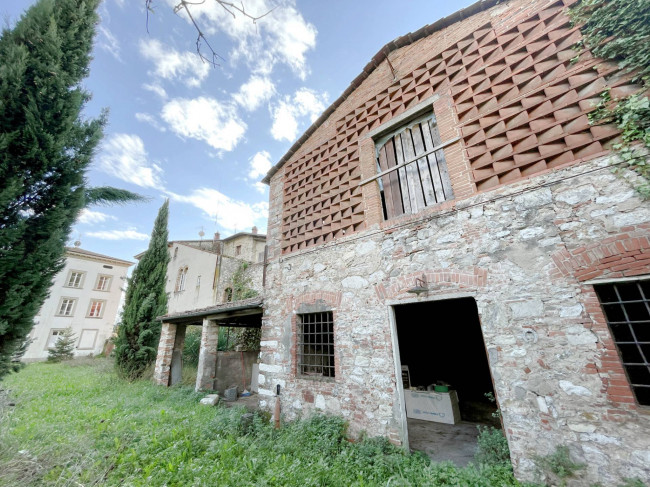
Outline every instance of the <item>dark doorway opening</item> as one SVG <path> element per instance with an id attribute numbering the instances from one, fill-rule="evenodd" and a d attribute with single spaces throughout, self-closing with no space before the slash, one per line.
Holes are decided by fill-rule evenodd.
<path id="1" fill-rule="evenodd" d="M 496 417 L 497 407 L 494 401 L 494 390 L 476 304 L 474 298 L 460 298 L 394 306 L 401 367 L 408 366 L 408 383 L 404 383 L 410 448 L 424 451 L 435 460 L 450 460 L 460 465 L 465 465 L 473 459 L 478 432 L 477 425 L 486 425 L 501 428 L 500 418 Z M 427 411 L 427 400 L 449 401 L 449 408 L 443 413 L 437 414 L 434 409 Z M 432 390 L 435 384 L 449 387 L 449 393 L 439 394 Z"/>

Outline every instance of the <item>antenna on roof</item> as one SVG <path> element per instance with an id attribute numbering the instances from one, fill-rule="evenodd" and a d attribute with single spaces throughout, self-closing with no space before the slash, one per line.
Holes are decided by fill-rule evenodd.
<path id="1" fill-rule="evenodd" d="M 75 240 L 73 244 L 75 248 L 79 248 L 81 245 L 81 236 L 82 235 L 78 234 L 77 240 Z"/>

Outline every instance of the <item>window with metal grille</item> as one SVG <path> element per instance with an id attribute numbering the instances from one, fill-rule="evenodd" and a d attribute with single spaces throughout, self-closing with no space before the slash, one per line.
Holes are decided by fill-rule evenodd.
<path id="1" fill-rule="evenodd" d="M 333 312 L 325 312 L 304 314 L 298 315 L 299 320 L 298 341 L 298 374 L 305 376 L 335 377 L 334 341 L 333 322 Z"/>
<path id="2" fill-rule="evenodd" d="M 453 198 L 453 193 L 442 148 L 448 143 L 442 143 L 434 114 L 430 114 L 410 122 L 407 126 L 402 126 L 390 135 L 377 141 L 377 164 L 379 173 L 376 177 L 379 183 L 385 220 L 405 214 L 414 214 L 425 208 Z"/>
<path id="3" fill-rule="evenodd" d="M 631 386 L 638 403 L 642 405 L 650 405 L 650 280 L 634 282 L 625 282 L 595 285 L 594 288 L 598 296 Z"/>

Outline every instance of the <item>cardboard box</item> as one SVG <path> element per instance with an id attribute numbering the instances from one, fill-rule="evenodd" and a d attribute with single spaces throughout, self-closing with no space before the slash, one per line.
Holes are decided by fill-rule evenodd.
<path id="1" fill-rule="evenodd" d="M 423 391 L 418 391 L 404 390 L 407 418 L 417 419 L 452 424 L 456 424 L 461 420 L 457 394 L 454 390 L 447 392 Z"/>

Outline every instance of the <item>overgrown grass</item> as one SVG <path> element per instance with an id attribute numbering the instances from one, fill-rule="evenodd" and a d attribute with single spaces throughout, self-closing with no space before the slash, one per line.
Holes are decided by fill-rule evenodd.
<path id="1" fill-rule="evenodd" d="M 0 486 L 54 485 L 59 486 L 122 485 L 171 486 L 175 485 L 300 486 L 409 486 L 432 485 L 504 486 L 518 485 L 507 465 L 471 467 L 460 469 L 450 464 L 431 464 L 428 458 L 418 454 L 410 455 L 381 439 L 370 439 L 354 444 L 345 440 L 345 423 L 337 418 L 318 416 L 286 425 L 275 431 L 263 415 L 256 415 L 250 428 L 243 432 L 239 423 L 244 409 L 209 408 L 198 404 L 199 397 L 190 387 L 160 388 L 145 381 L 125 382 L 116 377 L 112 363 L 104 358 L 55 364 L 32 364 L 18 374 L 7 377 L 2 385 L 15 406 L 9 406 L 5 390 L 0 397 Z"/>

